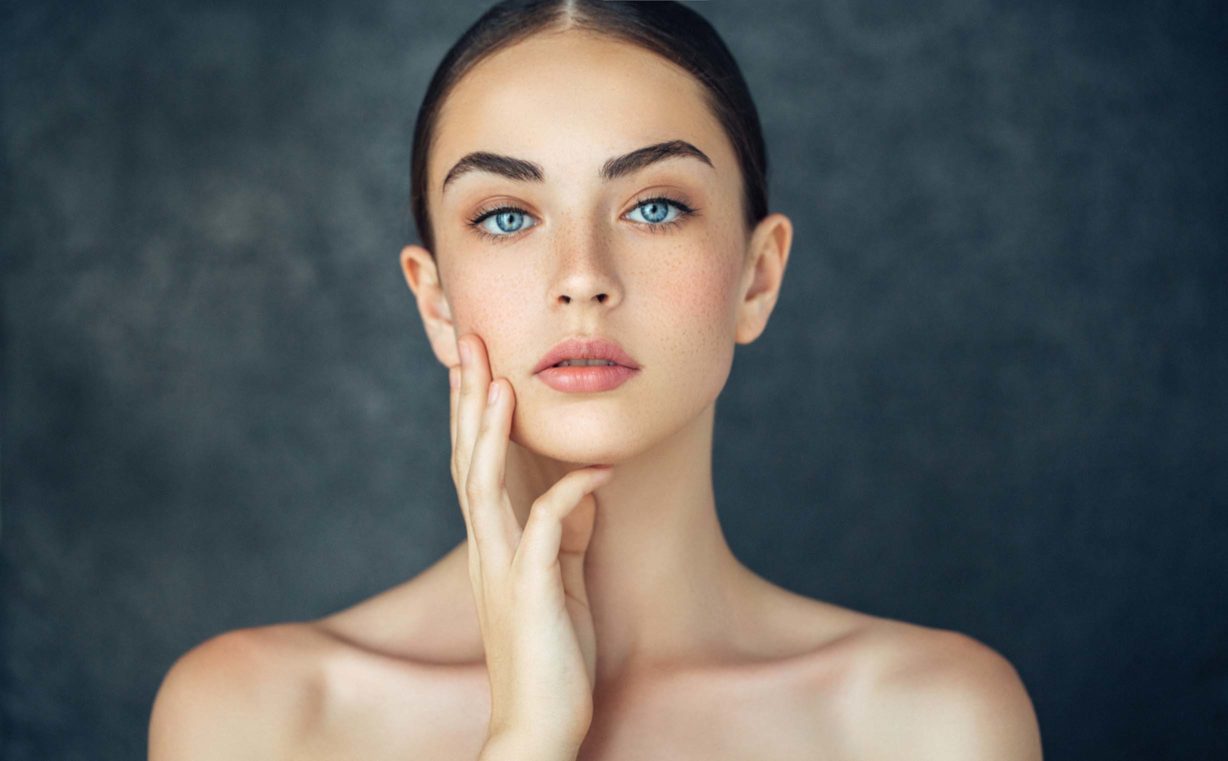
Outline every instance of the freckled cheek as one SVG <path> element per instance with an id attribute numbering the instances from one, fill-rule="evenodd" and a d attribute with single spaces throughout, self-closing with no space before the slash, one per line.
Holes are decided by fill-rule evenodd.
<path id="1" fill-rule="evenodd" d="M 701 260 L 675 278 L 670 294 L 678 324 L 686 324 L 708 335 L 710 340 L 725 341 L 730 328 L 730 318 L 733 308 L 732 301 L 738 273 L 734 268 L 722 264 L 723 258 L 714 256 L 705 260 Z"/>
<path id="2" fill-rule="evenodd" d="M 691 392 L 703 396 L 713 390 L 706 387 L 710 381 L 716 390 L 723 386 L 732 362 L 734 339 L 732 298 L 737 276 L 736 269 L 721 263 L 719 255 L 701 257 L 692 252 L 686 260 L 686 266 L 679 267 L 659 283 L 668 283 L 668 287 L 659 290 L 654 296 L 660 310 L 655 321 L 663 332 L 661 343 L 669 363 L 676 371 L 685 373 L 704 387 L 691 386 Z"/>
<path id="3" fill-rule="evenodd" d="M 464 273 L 455 280 L 468 285 L 451 295 L 452 315 L 458 338 L 471 333 L 479 334 L 485 344 L 494 377 L 513 377 L 527 361 L 529 368 L 538 357 L 525 357 L 523 352 L 532 349 L 522 346 L 525 339 L 523 326 L 534 324 L 530 311 L 531 305 L 522 296 L 528 285 L 524 283 L 515 283 L 496 277 L 474 273 Z"/>

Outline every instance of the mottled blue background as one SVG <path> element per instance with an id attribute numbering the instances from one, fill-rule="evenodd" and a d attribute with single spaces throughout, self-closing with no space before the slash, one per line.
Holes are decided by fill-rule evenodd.
<path id="1" fill-rule="evenodd" d="M 693 6 L 714 22 L 740 61 L 762 113 L 771 157 L 771 206 L 792 216 L 797 232 L 781 300 L 765 335 L 739 352 L 719 407 L 715 465 L 719 510 L 734 551 L 758 572 L 796 591 L 866 611 L 971 634 L 1011 659 L 1034 698 L 1049 760 L 1228 759 L 1228 463 L 1225 326 L 1228 322 L 1228 12 L 1221 2 L 1055 2 L 855 0 L 792 3 L 715 0 Z M 3 260 L 2 684 L 0 755 L 11 761 L 144 758 L 148 710 L 162 675 L 186 649 L 226 629 L 319 617 L 413 576 L 465 536 L 450 478 L 445 372 L 431 354 L 396 254 L 414 235 L 408 212 L 409 142 L 415 113 L 434 65 L 485 4 L 370 0 L 326 3 L 41 2 L 0 4 L 0 243 Z"/>

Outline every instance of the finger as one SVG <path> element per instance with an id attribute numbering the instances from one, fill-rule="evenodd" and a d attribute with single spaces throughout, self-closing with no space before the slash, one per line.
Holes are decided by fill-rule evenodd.
<path id="1" fill-rule="evenodd" d="M 461 361 L 457 368 L 459 375 L 459 386 L 457 390 L 456 409 L 453 418 L 452 472 L 467 530 L 472 539 L 472 524 L 468 502 L 465 492 L 468 473 L 477 427 L 480 422 L 486 389 L 486 382 L 481 379 L 482 373 L 478 367 L 477 353 L 474 349 L 475 336 L 461 335 L 457 345 Z M 476 559 L 477 547 L 470 547 L 470 554 Z"/>
<path id="2" fill-rule="evenodd" d="M 578 601 L 585 607 L 589 606 L 585 580 L 585 556 L 593 532 L 597 504 L 595 495 L 590 493 L 584 495 L 576 506 L 562 522 L 562 532 L 558 560 L 565 597 Z"/>
<path id="3" fill-rule="evenodd" d="M 559 557 L 563 533 L 563 522 L 568 516 L 590 492 L 608 481 L 612 476 L 612 469 L 591 467 L 570 472 L 557 482 L 533 503 L 514 561 L 518 571 L 543 570 L 553 568 Z M 576 552 L 576 548 L 572 546 L 571 551 Z"/>
<path id="4" fill-rule="evenodd" d="M 462 374 L 460 365 L 449 367 L 449 395 L 451 458 L 451 467 L 453 479 L 458 488 L 464 482 L 460 480 L 460 473 L 458 468 L 457 447 L 459 409 L 460 389 Z M 462 508 L 462 513 L 466 512 Z M 466 524 L 468 519 L 466 514 Z"/>
<path id="5" fill-rule="evenodd" d="M 459 366 L 452 366 L 448 368 L 449 372 L 449 395 L 450 417 L 450 426 L 451 448 L 455 448 L 457 432 L 457 405 L 459 397 L 459 388 L 461 379 Z"/>
<path id="6" fill-rule="evenodd" d="M 480 622 L 482 618 L 484 591 L 482 576 L 481 556 L 478 549 L 471 521 L 467 497 L 464 492 L 465 481 L 458 455 L 457 440 L 459 435 L 460 405 L 463 381 L 463 367 L 459 364 L 449 367 L 449 386 L 450 432 L 452 450 L 451 461 L 451 470 L 466 531 L 467 565 Z"/>
<path id="7" fill-rule="evenodd" d="M 495 398 L 488 398 L 475 445 L 466 485 L 469 498 L 470 514 L 482 558 L 483 570 L 488 573 L 498 569 L 507 570 L 520 537 L 520 529 L 504 484 L 508 442 L 515 399 L 510 384 L 504 379 L 495 379 L 490 385 L 490 392 Z"/>
<path id="8" fill-rule="evenodd" d="M 468 474 L 469 466 L 485 406 L 490 377 L 486 363 L 485 350 L 477 334 L 467 334 L 460 339 L 459 346 L 462 353 L 462 375 L 459 404 L 456 449 L 457 462 L 462 480 L 459 485 L 463 487 Z"/>

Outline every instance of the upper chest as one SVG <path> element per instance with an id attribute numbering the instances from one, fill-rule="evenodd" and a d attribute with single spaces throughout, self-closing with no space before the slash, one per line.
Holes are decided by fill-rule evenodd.
<path id="1" fill-rule="evenodd" d="M 577 761 L 625 761 L 654 758 L 687 759 L 753 759 L 757 761 L 808 759 L 835 761 L 846 757 L 842 751 L 848 715 L 839 696 L 840 685 L 835 679 L 827 679 L 810 664 L 789 663 L 743 671 L 697 672 L 628 691 L 596 706 L 594 720 Z"/>
<path id="2" fill-rule="evenodd" d="M 627 761 L 651 758 L 722 760 L 727 759 L 843 759 L 848 717 L 841 696 L 841 673 L 812 663 L 797 662 L 745 669 L 700 672 L 635 682 L 596 694 L 593 721 L 577 761 Z M 362 759 L 367 760 L 476 758 L 486 738 L 490 714 L 489 687 L 484 670 L 474 668 L 406 666 L 363 660 L 330 670 L 324 694 L 328 695 L 324 716 L 303 736 L 308 739 L 296 758 Z"/>

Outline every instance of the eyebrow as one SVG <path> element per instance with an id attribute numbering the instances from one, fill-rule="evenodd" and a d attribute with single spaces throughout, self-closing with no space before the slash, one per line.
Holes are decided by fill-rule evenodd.
<path id="1" fill-rule="evenodd" d="M 712 163 L 707 155 L 691 143 L 681 140 L 671 140 L 642 147 L 625 154 L 611 158 L 602 165 L 599 175 L 605 181 L 616 179 L 633 173 L 651 164 L 671 158 L 690 157 L 700 160 L 712 167 Z M 476 171 L 493 173 L 517 181 L 543 182 L 545 174 L 541 166 L 533 162 L 491 152 L 479 151 L 469 153 L 454 164 L 443 180 L 441 191 L 445 190 L 450 182 L 464 174 Z"/>

